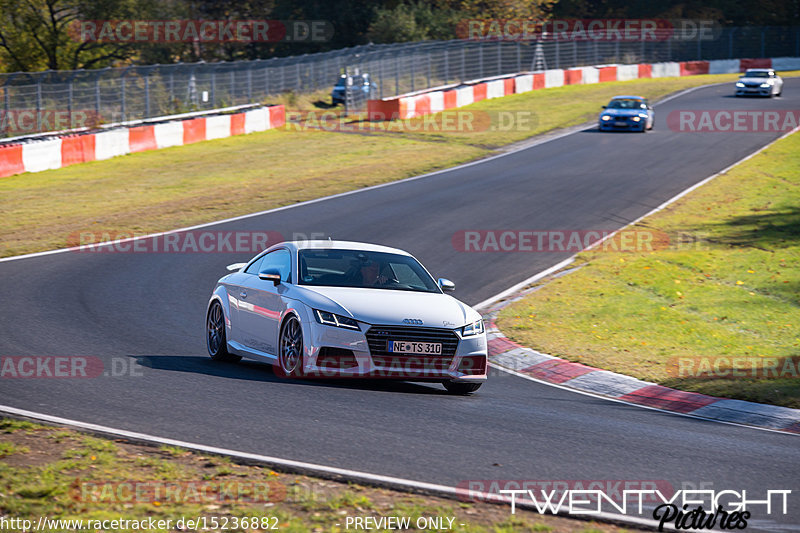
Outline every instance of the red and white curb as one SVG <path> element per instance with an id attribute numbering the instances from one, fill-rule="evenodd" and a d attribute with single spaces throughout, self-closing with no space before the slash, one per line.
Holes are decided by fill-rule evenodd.
<path id="1" fill-rule="evenodd" d="M 715 397 L 702 394 L 677 390 L 631 377 L 573 362 L 536 351 L 518 344 L 505 337 L 495 324 L 496 310 L 485 317 L 488 323 L 487 330 L 489 361 L 498 366 L 541 381 L 634 404 L 701 418 L 792 433 L 800 435 L 800 410 L 790 408 Z"/>

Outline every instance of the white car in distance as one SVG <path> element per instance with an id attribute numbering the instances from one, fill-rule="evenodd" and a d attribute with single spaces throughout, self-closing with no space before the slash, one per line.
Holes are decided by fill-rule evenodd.
<path id="1" fill-rule="evenodd" d="M 735 96 L 764 96 L 769 97 L 782 95 L 783 80 L 773 69 L 761 68 L 749 69 L 741 75 L 735 86 Z"/>

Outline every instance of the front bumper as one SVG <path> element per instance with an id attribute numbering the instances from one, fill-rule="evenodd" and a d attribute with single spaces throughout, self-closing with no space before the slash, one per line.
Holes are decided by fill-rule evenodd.
<path id="1" fill-rule="evenodd" d="M 607 121 L 599 120 L 599 129 L 602 131 L 643 131 L 646 127 L 647 119 L 643 119 L 638 122 L 635 122 L 628 119 L 620 118 Z"/>
<path id="2" fill-rule="evenodd" d="M 306 377 L 390 379 L 412 381 L 455 381 L 470 382 L 487 380 L 488 366 L 486 333 L 465 338 L 456 330 L 439 329 L 457 338 L 457 344 L 452 354 L 445 349 L 441 355 L 390 354 L 379 349 L 381 340 L 376 340 L 376 336 L 371 334 L 368 340 L 367 332 L 379 329 L 399 329 L 401 326 L 370 326 L 367 331 L 356 331 L 313 323 L 304 324 L 305 358 L 304 373 Z M 394 340 L 415 340 L 411 337 L 413 328 L 406 328 L 406 333 L 389 335 Z M 370 338 L 373 346 L 370 350 Z M 427 330 L 435 328 L 421 328 Z"/>
<path id="3" fill-rule="evenodd" d="M 758 87 L 754 88 L 750 87 L 738 88 L 737 86 L 735 94 L 737 96 L 771 96 L 773 89 L 772 87 L 764 88 Z"/>

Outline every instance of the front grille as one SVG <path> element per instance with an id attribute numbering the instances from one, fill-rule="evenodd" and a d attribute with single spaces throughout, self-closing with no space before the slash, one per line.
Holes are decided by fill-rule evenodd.
<path id="1" fill-rule="evenodd" d="M 404 369 L 447 370 L 455 355 L 459 340 L 454 331 L 446 329 L 402 326 L 373 326 L 367 331 L 366 336 L 373 361 L 376 366 L 397 369 Z M 431 355 L 403 354 L 388 352 L 388 342 L 391 340 L 417 342 L 433 342 L 442 344 L 442 355 Z"/>

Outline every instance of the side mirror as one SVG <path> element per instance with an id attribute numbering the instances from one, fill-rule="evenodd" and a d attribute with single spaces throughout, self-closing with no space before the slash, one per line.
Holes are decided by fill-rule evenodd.
<path id="1" fill-rule="evenodd" d="M 455 289 L 455 284 L 451 281 L 447 279 L 443 278 L 439 278 L 438 280 L 438 284 L 441 289 L 442 290 L 448 292 L 454 291 Z"/>
<path id="2" fill-rule="evenodd" d="M 275 269 L 268 269 L 258 274 L 259 279 L 266 281 L 272 281 L 275 286 L 281 283 L 281 276 L 279 272 Z"/>
<path id="3" fill-rule="evenodd" d="M 607 107 L 608 106 L 604 105 L 600 107 L 603 109 L 606 109 Z"/>

